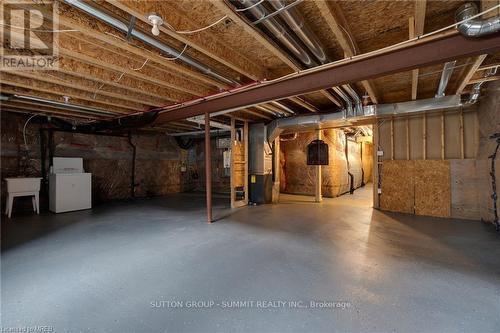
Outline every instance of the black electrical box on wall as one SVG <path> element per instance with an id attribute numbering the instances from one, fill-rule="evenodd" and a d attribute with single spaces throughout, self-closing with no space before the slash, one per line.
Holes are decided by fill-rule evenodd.
<path id="1" fill-rule="evenodd" d="M 328 165 L 329 163 L 328 144 L 321 140 L 313 140 L 307 147 L 307 165 Z"/>

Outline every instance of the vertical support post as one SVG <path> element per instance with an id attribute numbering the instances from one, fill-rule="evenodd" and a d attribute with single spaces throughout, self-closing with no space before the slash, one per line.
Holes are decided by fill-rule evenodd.
<path id="1" fill-rule="evenodd" d="M 235 208 L 236 195 L 235 188 L 235 161 L 234 163 L 235 157 L 235 151 L 234 146 L 235 148 L 236 133 L 235 124 L 236 122 L 234 117 L 231 117 L 231 130 L 230 159 L 231 157 L 230 166 L 230 192 L 231 208 Z"/>
<path id="2" fill-rule="evenodd" d="M 205 113 L 205 165 L 206 187 L 206 194 L 207 216 L 207 222 L 212 224 L 212 179 L 211 156 L 211 152 L 210 129 L 210 117 L 209 113 Z"/>
<path id="3" fill-rule="evenodd" d="M 445 122 L 444 113 L 441 113 L 441 159 L 444 160 L 445 158 Z"/>
<path id="4" fill-rule="evenodd" d="M 272 201 L 274 204 L 279 203 L 280 189 L 280 181 L 281 177 L 280 172 L 281 174 L 280 159 L 280 140 L 279 136 L 275 139 L 274 143 L 273 158 L 274 160 L 273 165 L 274 163 L 274 168 L 273 173 L 274 171 L 273 193 Z"/>
<path id="5" fill-rule="evenodd" d="M 376 119 L 373 125 L 372 131 L 373 133 L 373 208 L 379 208 L 379 195 L 378 191 L 379 185 L 379 159 L 378 155 L 379 143 L 379 132 L 378 119 Z"/>
<path id="6" fill-rule="evenodd" d="M 410 132 L 409 121 L 409 117 L 406 117 L 406 150 L 407 160 L 410 160 L 410 149 L 411 145 L 410 140 Z"/>
<path id="7" fill-rule="evenodd" d="M 459 117 L 460 121 L 460 153 L 461 159 L 464 159 L 465 157 L 465 152 L 464 133 L 464 120 L 463 111 L 461 108 Z"/>
<path id="8" fill-rule="evenodd" d="M 317 165 L 316 168 L 316 173 L 315 202 L 321 203 L 322 199 L 322 193 L 321 189 L 322 185 L 321 165 Z M 323 134 L 321 129 L 317 129 L 317 138 L 318 140 L 322 140 L 322 134 Z"/>
<path id="9" fill-rule="evenodd" d="M 426 148 L 427 140 L 427 136 L 426 119 L 426 113 L 424 113 L 423 116 L 423 127 L 422 125 L 423 131 L 422 129 L 423 133 L 422 135 L 423 141 L 423 160 L 426 160 L 426 154 L 427 150 Z"/>
<path id="10" fill-rule="evenodd" d="M 394 127 L 394 118 L 391 117 L 390 127 L 391 133 L 391 160 L 394 160 Z"/>
<path id="11" fill-rule="evenodd" d="M 244 160 L 245 158 L 244 165 L 244 201 L 245 205 L 248 205 L 249 199 L 249 145 L 249 128 L 248 121 L 244 120 L 244 129 L 243 127 L 244 134 Z"/>

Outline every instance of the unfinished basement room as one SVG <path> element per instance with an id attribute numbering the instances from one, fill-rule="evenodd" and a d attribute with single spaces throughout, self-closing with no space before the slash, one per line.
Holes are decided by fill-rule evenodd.
<path id="1" fill-rule="evenodd" d="M 451 332 L 500 333 L 500 228 L 498 195 L 500 180 L 500 0 L 3 0 L 0 5 L 2 50 L 0 55 L 1 159 L 1 332 L 66 332 L 139 333 L 160 332 L 399 332 L 404 333 Z"/>

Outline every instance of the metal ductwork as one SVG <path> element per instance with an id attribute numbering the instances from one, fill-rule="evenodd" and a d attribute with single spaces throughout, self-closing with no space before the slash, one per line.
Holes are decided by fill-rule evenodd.
<path id="1" fill-rule="evenodd" d="M 333 91 L 339 95 L 344 102 L 345 106 L 345 112 L 344 117 L 353 116 L 354 114 L 353 108 L 352 107 L 353 103 L 350 97 L 339 87 L 332 87 Z"/>
<path id="2" fill-rule="evenodd" d="M 437 98 L 445 96 L 445 93 L 447 85 L 455 67 L 456 61 L 455 59 L 455 61 L 447 62 L 445 64 L 442 72 L 441 77 L 436 95 L 434 96 Z"/>
<path id="3" fill-rule="evenodd" d="M 363 115 L 363 107 L 361 98 L 358 95 L 350 85 L 346 84 L 347 85 L 342 85 L 342 86 L 346 92 L 350 95 L 354 103 L 355 111 L 355 115 Z"/>
<path id="4" fill-rule="evenodd" d="M 304 23 L 304 21 L 300 14 L 294 8 L 290 8 L 286 10 L 282 9 L 287 5 L 280 0 L 268 1 L 275 10 L 281 10 L 280 16 L 300 39 L 314 55 L 319 61 L 322 64 L 329 62 L 327 57 L 317 38 Z"/>
<path id="5" fill-rule="evenodd" d="M 398 103 L 372 105 L 364 107 L 365 112 L 363 116 L 358 116 L 345 118 L 341 113 L 317 114 L 312 114 L 288 118 L 276 119 L 266 126 L 268 143 L 274 141 L 279 135 L 284 134 L 309 131 L 325 128 L 331 128 L 349 126 L 355 126 L 357 121 L 386 116 L 391 116 L 401 114 L 412 113 L 453 108 L 457 108 L 463 105 L 459 95 L 451 95 L 439 98 L 424 99 Z"/>
<path id="6" fill-rule="evenodd" d="M 211 77 L 231 85 L 236 85 L 239 83 L 222 75 L 221 75 L 190 57 L 182 54 L 178 51 L 163 43 L 141 32 L 136 29 L 132 28 L 130 32 L 130 35 L 150 46 L 155 48 L 170 56 L 177 57 L 181 61 Z M 86 13 L 104 22 L 118 30 L 124 33 L 129 33 L 129 28 L 127 24 L 99 10 L 80 0 L 62 0 L 66 3 L 85 12 Z"/>
<path id="7" fill-rule="evenodd" d="M 500 31 L 500 15 L 491 18 L 485 19 L 481 19 L 477 18 L 469 20 L 465 22 L 458 24 L 457 28 L 461 34 L 470 37 L 479 37 L 491 34 Z M 457 10 L 455 16 L 456 22 L 460 22 L 474 16 L 478 14 L 478 7 L 473 3 L 466 3 Z"/>
<path id="8" fill-rule="evenodd" d="M 290 34 L 287 31 L 279 21 L 272 17 L 262 20 L 260 23 L 268 29 L 272 35 L 276 38 L 293 54 L 300 60 L 305 67 L 311 68 L 317 65 L 317 61 L 311 59 L 308 52 L 314 55 L 322 65 L 331 61 L 328 57 L 316 36 L 307 28 L 301 15 L 293 8 L 284 9 L 286 6 L 283 1 L 279 0 L 266 1 L 276 10 L 287 25 L 301 41 L 306 48 L 305 50 L 300 43 Z M 332 89 L 344 100 L 347 114 L 352 115 L 353 111 L 351 98 L 354 99 L 357 110 L 361 108 L 361 100 L 353 88 L 349 85 L 345 85 L 348 92 L 347 94 L 340 88 L 336 87 Z M 244 8 L 248 8 L 246 11 L 259 21 L 268 15 L 267 10 L 262 4 L 262 0 L 236 0 Z"/>
<path id="9" fill-rule="evenodd" d="M 485 81 L 481 81 L 474 84 L 472 88 L 471 92 L 467 101 L 466 104 L 472 104 L 476 103 L 480 96 L 481 88 Z M 496 74 L 497 72 L 497 67 L 493 67 L 495 68 L 492 68 L 486 73 L 484 77 L 492 76 Z"/>
<path id="10" fill-rule="evenodd" d="M 309 68 L 317 65 L 300 44 L 296 41 L 294 37 L 287 32 L 287 31 L 275 18 L 271 17 L 262 21 L 261 24 L 278 40 L 305 66 Z M 236 0 L 243 8 L 249 8 L 245 11 L 249 13 L 257 20 L 264 18 L 268 15 L 267 10 L 258 0 Z"/>

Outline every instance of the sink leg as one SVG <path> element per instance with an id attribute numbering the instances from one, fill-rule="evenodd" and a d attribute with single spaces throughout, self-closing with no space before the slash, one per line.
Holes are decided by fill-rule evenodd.
<path id="1" fill-rule="evenodd" d="M 11 217 L 13 202 L 14 197 L 10 194 L 8 196 L 7 203 L 8 211 L 7 213 L 8 215 L 9 220 Z"/>

